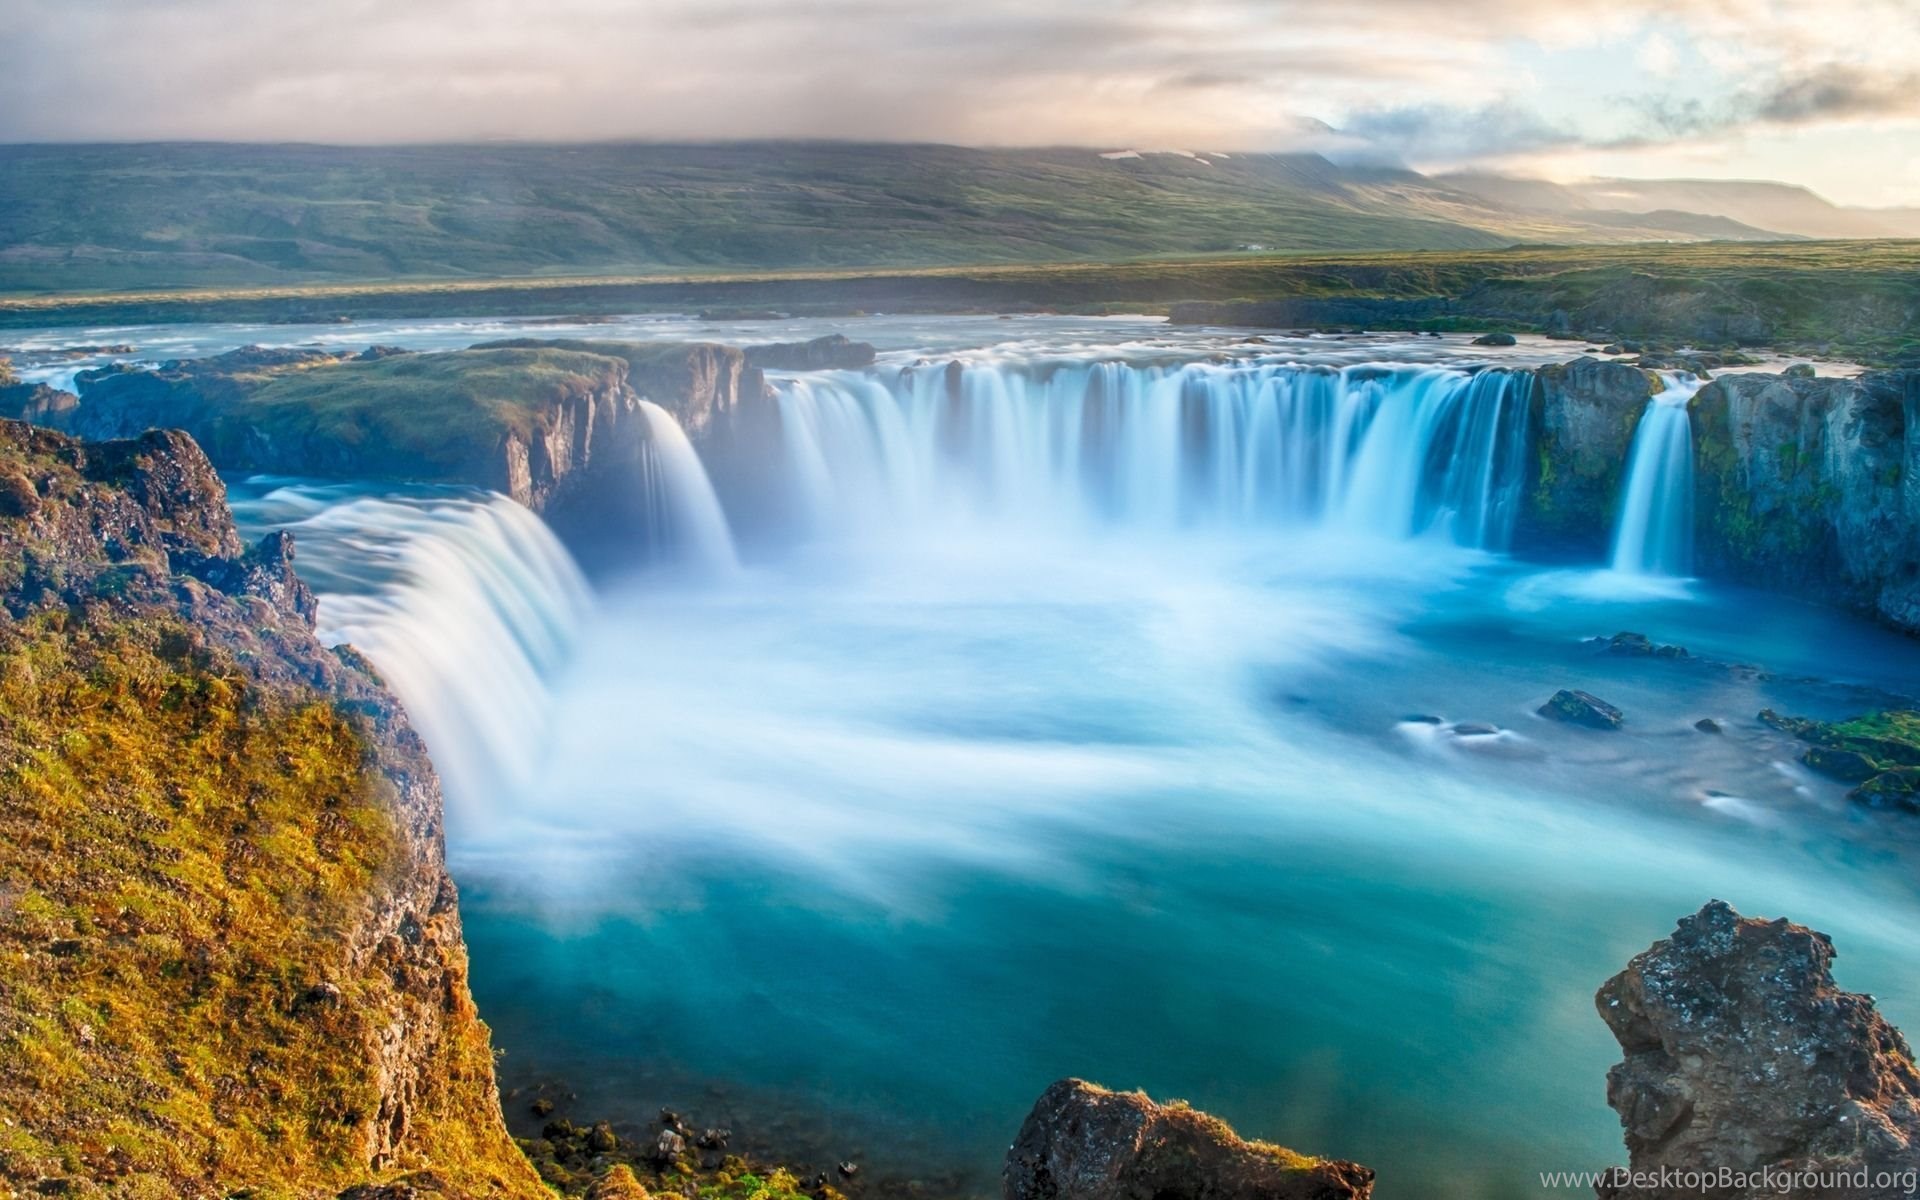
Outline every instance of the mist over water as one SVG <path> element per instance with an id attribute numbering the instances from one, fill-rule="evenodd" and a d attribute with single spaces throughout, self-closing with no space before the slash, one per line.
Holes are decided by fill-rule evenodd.
<path id="1" fill-rule="evenodd" d="M 590 604 L 558 548 L 485 499 L 263 485 L 254 525 L 293 524 L 328 627 L 367 651 L 399 688 L 444 773 L 476 995 L 502 1049 L 505 1085 L 563 1079 L 583 1116 L 645 1121 L 663 1103 L 820 1166 L 852 1156 L 872 1178 L 928 1181 L 932 1194 L 995 1195 L 999 1158 L 1035 1094 L 1068 1073 L 1192 1100 L 1255 1135 L 1376 1166 L 1383 1198 L 1536 1195 L 1536 1171 L 1597 1167 L 1622 1157 L 1603 1073 L 1619 1055 L 1590 1001 L 1599 982 L 1711 895 L 1832 932 L 1844 986 L 1874 992 L 1895 1022 L 1920 1023 L 1911 835 L 1797 766 L 1792 743 L 1751 719 L 1761 707 L 1840 716 L 1920 676 L 1914 646 L 1840 616 L 1745 592 L 1618 570 L 1540 570 L 1507 558 L 1526 407 L 1504 374 L 1440 364 L 1201 363 L 1054 353 L 777 378 L 780 434 L 748 494 L 660 470 L 680 514 L 724 505 L 743 565 L 716 573 L 711 556 L 604 584 Z M 1602 735 L 1541 720 L 1532 710 L 1561 686 L 1591 689 L 1628 711 L 1626 730 Z M 1688 645 L 1703 662 L 1605 657 L 1586 641 L 1624 628 Z M 711 548 L 716 542 L 664 514 L 653 536 Z M 1672 527 L 1656 487 L 1647 529 Z M 1692 729 L 1704 715 L 1727 722 L 1723 738 Z"/>
<path id="2" fill-rule="evenodd" d="M 515 805 L 533 789 L 546 749 L 553 696 L 549 683 L 571 655 L 580 623 L 591 606 L 587 585 L 568 553 L 538 517 L 502 495 L 428 487 L 393 496 L 368 496 L 355 487 L 268 480 L 235 489 L 229 497 L 243 532 L 284 528 L 295 533 L 299 571 L 320 596 L 317 635 L 324 645 L 352 645 L 374 662 L 427 742 L 451 808 L 449 824 L 475 830 L 509 818 Z"/>

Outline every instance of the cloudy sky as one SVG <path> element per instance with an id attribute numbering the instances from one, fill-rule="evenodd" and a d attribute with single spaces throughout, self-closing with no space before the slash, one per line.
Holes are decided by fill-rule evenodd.
<path id="1" fill-rule="evenodd" d="M 807 137 L 1238 150 L 1314 147 L 1395 157 L 1423 169 L 1471 165 L 1562 178 L 1598 175 L 1775 178 L 1805 184 L 1844 204 L 1920 204 L 1920 0 L 1104 0 L 146 0 L 6 0 L 0 7 L 0 141 L 197 139 L 375 142 L 486 139 Z"/>

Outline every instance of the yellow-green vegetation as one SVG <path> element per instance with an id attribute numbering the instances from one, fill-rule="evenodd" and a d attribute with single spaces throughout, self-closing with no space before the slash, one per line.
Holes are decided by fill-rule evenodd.
<path id="1" fill-rule="evenodd" d="M 124 1179 L 153 1195 L 183 1195 L 202 1179 L 273 1180 L 296 1162 L 317 1184 L 351 1183 L 376 1095 L 357 1058 L 334 1052 L 368 1036 L 356 1023 L 364 1002 L 337 935 L 391 855 L 393 838 L 352 729 L 326 704 L 282 705 L 249 696 L 246 684 L 180 624 L 146 621 L 76 628 L 58 611 L 0 633 L 0 706 L 9 716 L 0 748 L 0 877 L 7 882 L 0 936 L 6 956 L 0 1084 L 12 1122 L 0 1134 L 8 1175 Z"/>
<path id="2" fill-rule="evenodd" d="M 174 1199 L 251 1188 L 257 1197 L 327 1195 L 367 1178 L 365 1143 L 380 1098 L 367 1064 L 386 976 L 353 967 L 341 931 L 360 917 L 397 851 L 386 778 L 368 769 L 366 745 L 351 721 L 320 698 L 284 699 L 251 687 L 237 667 L 182 622 L 161 618 L 88 621 L 58 609 L 0 629 L 0 1029 L 0 1179 L 69 1179 L 69 1192 Z M 434 1162 L 394 1163 L 394 1170 L 427 1168 L 465 1194 L 507 1193 L 512 1178 L 485 1150 L 484 1123 L 465 1133 L 449 1117 L 465 1103 L 489 1104 L 490 1073 L 474 1074 L 474 1058 L 449 1060 L 446 1097 L 423 1097 L 419 1110 L 440 1128 L 416 1130 L 439 1151 Z M 477 1026 L 468 1053 L 486 1064 L 485 1031 Z"/>
<path id="3" fill-rule="evenodd" d="M 548 1123 L 541 1137 L 519 1143 L 544 1181 L 565 1196 L 597 1200 L 643 1200 L 650 1195 L 696 1197 L 700 1200 L 842 1200 L 839 1191 L 831 1186 L 806 1187 L 788 1168 L 762 1166 L 735 1154 L 701 1153 L 677 1133 L 671 1133 L 671 1153 L 663 1152 L 660 1141 L 635 1141 L 620 1137 L 604 1122 L 586 1128 L 561 1118 Z"/>
<path id="4" fill-rule="evenodd" d="M 0 1190 L 137 1197 L 322 1197 L 404 1176 L 423 1194 L 520 1200 L 543 1192 L 500 1121 L 488 1037 L 468 998 L 456 912 L 430 832 L 439 794 L 399 710 L 350 654 L 334 655 L 313 640 L 306 597 L 274 538 L 242 555 L 211 464 L 186 437 L 158 432 L 127 443 L 88 445 L 12 422 L 0 428 L 0 748 Z"/>

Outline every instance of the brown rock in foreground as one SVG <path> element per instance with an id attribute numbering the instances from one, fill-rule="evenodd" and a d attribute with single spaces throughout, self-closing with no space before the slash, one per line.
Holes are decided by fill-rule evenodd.
<path id="1" fill-rule="evenodd" d="M 1621 1116 L 1630 1163 L 1597 1189 L 1606 1200 L 1652 1200 L 1778 1196 L 1863 1200 L 1912 1195 L 1920 1161 L 1920 1074 L 1902 1034 L 1876 1012 L 1872 997 L 1838 990 L 1830 973 L 1834 950 L 1826 935 L 1786 922 L 1743 918 L 1723 901 L 1712 901 L 1603 985 L 1595 1003 L 1626 1054 L 1608 1075 L 1608 1102 Z"/>
<path id="2" fill-rule="evenodd" d="M 1156 1105 L 1143 1093 L 1116 1093 L 1074 1078 L 1050 1085 L 1029 1114 L 1007 1156 L 1002 1182 L 1005 1200 L 1363 1200 L 1371 1195 L 1374 1172 L 1355 1163 L 1309 1158 L 1276 1146 L 1242 1140 L 1224 1122 L 1181 1105 Z"/>

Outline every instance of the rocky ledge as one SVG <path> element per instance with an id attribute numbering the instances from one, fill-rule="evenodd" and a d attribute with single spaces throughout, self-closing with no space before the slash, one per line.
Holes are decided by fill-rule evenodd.
<path id="1" fill-rule="evenodd" d="M 1830 1200 L 1884 1200 L 1911 1196 L 1920 1166 L 1920 1075 L 1905 1039 L 1876 1012 L 1873 997 L 1841 991 L 1831 977 L 1834 948 L 1827 936 L 1785 920 L 1744 919 L 1727 904 L 1713 900 L 1600 988 L 1595 1003 L 1626 1057 L 1608 1073 L 1607 1101 L 1620 1115 L 1630 1161 L 1597 1187 L 1602 1200 L 1742 1200 L 1786 1194 Z"/>
<path id="2" fill-rule="evenodd" d="M 1351 1162 L 1310 1158 L 1271 1144 L 1242 1140 L 1226 1123 L 1182 1104 L 1156 1104 L 1141 1092 L 1119 1093 L 1074 1078 L 1051 1085 L 1029 1113 L 1008 1153 L 1002 1181 L 1004 1200 L 1363 1200 L 1371 1195 L 1375 1172 Z"/>
<path id="3" fill-rule="evenodd" d="M 439 783 L 399 705 L 356 653 L 324 649 L 313 636 L 314 598 L 293 573 L 291 538 L 241 546 L 211 462 L 178 431 L 92 445 L 16 422 L 0 421 L 0 958 L 0 1113 L 0 1184 L 48 1194 L 207 1197 L 242 1193 L 311 1196 L 405 1180 L 409 1195 L 540 1197 L 544 1189 L 508 1138 L 494 1090 L 491 1050 L 470 998 L 454 887 L 443 865 Z"/>

